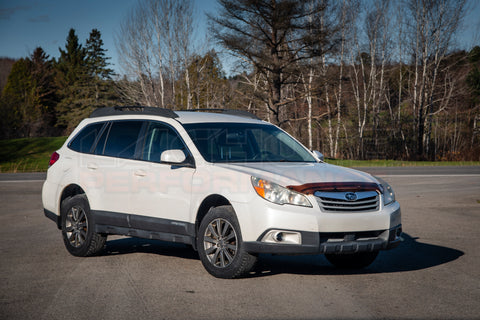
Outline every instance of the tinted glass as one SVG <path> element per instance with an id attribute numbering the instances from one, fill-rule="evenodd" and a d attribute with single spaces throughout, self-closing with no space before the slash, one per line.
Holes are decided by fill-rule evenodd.
<path id="1" fill-rule="evenodd" d="M 72 150 L 84 153 L 89 153 L 95 140 L 100 132 L 102 127 L 103 127 L 104 123 L 96 123 L 88 125 L 80 131 L 74 139 L 70 142 L 69 147 Z"/>
<path id="2" fill-rule="evenodd" d="M 272 125 L 223 123 L 205 123 L 201 124 L 189 124 L 183 125 L 206 161 L 213 162 L 316 162 L 315 158 L 301 145 L 287 134 L 278 128 Z"/>
<path id="3" fill-rule="evenodd" d="M 140 131 L 142 127 L 142 121 L 118 121 L 112 123 L 105 145 L 104 153 L 103 154 L 107 156 L 112 156 L 122 158 L 134 158 L 136 146 Z"/>
<path id="4" fill-rule="evenodd" d="M 182 141 L 177 134 L 173 129 L 167 126 L 160 123 L 151 122 L 147 129 L 144 147 L 143 149 L 142 158 L 144 160 L 156 162 L 160 162 L 162 152 L 167 150 L 178 149 L 185 150 L 185 147 Z"/>
<path id="5" fill-rule="evenodd" d="M 108 123 L 105 127 L 101 136 L 98 140 L 97 142 L 94 150 L 93 153 L 97 155 L 102 155 L 104 152 L 106 139 L 108 135 L 110 128 L 111 123 Z"/>

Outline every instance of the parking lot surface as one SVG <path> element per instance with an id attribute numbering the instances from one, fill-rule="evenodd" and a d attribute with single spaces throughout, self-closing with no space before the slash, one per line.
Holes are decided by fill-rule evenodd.
<path id="1" fill-rule="evenodd" d="M 72 257 L 64 248 L 60 231 L 43 214 L 41 198 L 42 175 L 0 175 L 0 319 L 384 319 L 478 319 L 480 315 L 480 191 L 480 167 L 473 167 L 469 170 L 456 168 L 412 170 L 367 169 L 381 176 L 392 185 L 401 204 L 405 241 L 397 249 L 383 252 L 371 266 L 364 270 L 340 271 L 331 266 L 323 256 L 282 256 L 262 255 L 254 273 L 245 279 L 227 280 L 213 278 L 204 269 L 195 252 L 187 246 L 156 241 L 121 237 L 109 237 L 105 250 L 100 256 L 85 258 Z"/>

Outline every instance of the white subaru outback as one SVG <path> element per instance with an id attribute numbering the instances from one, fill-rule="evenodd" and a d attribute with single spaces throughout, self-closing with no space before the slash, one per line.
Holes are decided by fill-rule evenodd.
<path id="1" fill-rule="evenodd" d="M 96 255 L 104 246 L 108 234 L 125 235 L 187 244 L 196 249 L 206 270 L 215 277 L 230 278 L 242 276 L 252 269 L 259 253 L 288 254 L 324 254 L 331 263 L 339 267 L 362 268 L 372 263 L 380 250 L 393 248 L 400 243 L 402 230 L 400 207 L 390 186 L 384 181 L 365 173 L 324 163 L 321 153 L 310 151 L 281 129 L 246 112 L 224 110 L 220 113 L 177 111 L 147 107 L 115 107 L 98 109 L 81 122 L 62 147 L 52 155 L 42 194 L 45 215 L 54 221 L 61 230 L 67 251 L 76 256 Z"/>

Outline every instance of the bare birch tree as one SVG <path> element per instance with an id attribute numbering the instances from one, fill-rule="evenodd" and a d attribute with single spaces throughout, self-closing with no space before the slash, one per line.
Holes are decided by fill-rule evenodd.
<path id="1" fill-rule="evenodd" d="M 330 148 L 333 149 L 332 156 L 338 157 L 339 149 L 340 128 L 342 125 L 342 112 L 341 110 L 343 98 L 343 89 L 344 69 L 346 57 L 346 53 L 348 42 L 351 41 L 352 31 L 352 26 L 350 21 L 355 21 L 355 15 L 359 5 L 358 1 L 352 0 L 342 0 L 338 13 L 337 12 L 341 35 L 341 39 L 339 51 L 337 55 L 338 72 L 337 83 L 333 93 L 335 99 L 336 113 L 335 137 L 333 139 L 333 132 L 329 131 L 330 137 Z M 332 128 L 331 124 L 329 124 L 329 128 Z"/>
<path id="2" fill-rule="evenodd" d="M 188 88 L 188 63 L 192 52 L 193 22 L 193 0 L 146 0 L 140 1 L 123 22 L 115 39 L 120 63 L 126 77 L 125 81 L 121 81 L 120 90 L 126 100 L 131 103 L 152 106 L 175 108 L 176 85 L 180 72 L 186 72 L 185 80 Z M 190 91 L 188 100 L 191 101 Z"/>
<path id="3" fill-rule="evenodd" d="M 408 25 L 409 29 L 411 54 L 413 58 L 414 72 L 414 80 L 412 96 L 416 135 L 416 151 L 418 157 L 423 157 L 428 154 L 432 119 L 432 115 L 440 109 L 442 104 L 437 102 L 435 97 L 438 78 L 442 61 L 445 59 L 454 41 L 454 36 L 465 13 L 465 0 L 407 0 L 407 7 L 412 23 Z"/>
<path id="4" fill-rule="evenodd" d="M 358 137 L 357 156 L 364 157 L 365 150 L 364 146 L 366 129 L 370 128 L 373 135 L 374 146 L 378 147 L 377 135 L 376 131 L 378 127 L 378 117 L 385 89 L 385 84 L 384 80 L 386 63 L 389 59 L 388 46 L 389 41 L 388 32 L 389 23 L 387 18 L 390 5 L 389 1 L 373 1 L 367 9 L 365 21 L 365 38 L 362 38 L 360 30 L 356 29 L 353 34 L 353 45 L 350 49 L 350 78 L 355 100 L 357 112 L 357 133 Z"/>

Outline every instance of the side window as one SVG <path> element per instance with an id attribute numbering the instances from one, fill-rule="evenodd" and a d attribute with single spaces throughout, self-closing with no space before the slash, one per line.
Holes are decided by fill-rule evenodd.
<path id="1" fill-rule="evenodd" d="M 161 156 L 162 152 L 167 150 L 178 149 L 185 150 L 185 147 L 181 139 L 178 135 L 173 129 L 168 126 L 158 123 L 154 122 L 150 122 L 147 129 L 145 138 L 145 142 L 142 155 L 142 160 L 157 162 L 161 162 Z"/>
<path id="2" fill-rule="evenodd" d="M 107 123 L 107 124 L 104 129 L 102 134 L 101 137 L 100 136 L 93 152 L 96 155 L 103 155 L 104 152 L 106 139 L 109 133 L 111 123 Z"/>
<path id="3" fill-rule="evenodd" d="M 103 155 L 116 157 L 123 158 L 134 158 L 136 146 L 140 131 L 142 127 L 143 121 L 117 121 L 112 123 L 109 131 L 104 150 Z"/>
<path id="4" fill-rule="evenodd" d="M 68 147 L 73 150 L 78 152 L 85 153 L 90 153 L 92 146 L 101 130 L 104 124 L 103 122 L 99 123 L 96 123 L 88 125 L 81 130 L 77 135 L 70 143 Z"/>

